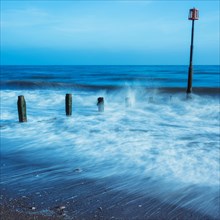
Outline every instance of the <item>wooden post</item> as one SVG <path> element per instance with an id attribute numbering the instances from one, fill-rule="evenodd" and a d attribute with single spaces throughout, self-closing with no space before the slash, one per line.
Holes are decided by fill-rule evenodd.
<path id="1" fill-rule="evenodd" d="M 150 103 L 154 103 L 154 101 L 153 97 L 149 97 L 148 102 Z"/>
<path id="2" fill-rule="evenodd" d="M 67 116 L 71 116 L 72 114 L 72 94 L 66 94 L 65 100 L 66 114 Z"/>
<path id="3" fill-rule="evenodd" d="M 125 99 L 125 103 L 126 107 L 131 107 L 131 101 L 129 97 L 126 97 Z"/>
<path id="4" fill-rule="evenodd" d="M 26 108 L 26 104 L 25 99 L 23 95 L 19 95 L 21 96 L 18 96 L 17 106 L 18 112 L 19 122 L 27 122 Z"/>
<path id="5" fill-rule="evenodd" d="M 99 97 L 97 100 L 98 111 L 100 112 L 104 112 L 104 98 L 103 97 Z"/>

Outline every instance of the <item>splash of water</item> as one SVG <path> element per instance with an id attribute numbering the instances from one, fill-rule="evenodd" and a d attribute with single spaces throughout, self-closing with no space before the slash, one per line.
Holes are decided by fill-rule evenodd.
<path id="1" fill-rule="evenodd" d="M 34 172 L 46 181 L 68 181 L 71 176 L 63 177 L 63 172 L 67 173 L 72 169 L 78 167 L 86 172 L 82 173 L 88 178 L 115 178 L 120 180 L 110 184 L 115 188 L 127 191 L 134 191 L 142 194 L 151 195 L 160 199 L 165 202 L 184 207 L 192 208 L 200 212 L 214 216 L 219 216 L 218 204 L 219 198 L 219 100 L 215 97 L 206 97 L 194 96 L 192 100 L 186 100 L 184 95 L 179 94 L 173 95 L 172 100 L 169 94 L 161 94 L 156 90 L 147 93 L 142 89 L 125 88 L 125 89 L 111 92 L 103 91 L 86 92 L 80 91 L 73 93 L 73 113 L 72 117 L 65 118 L 64 103 L 65 91 L 38 90 L 28 91 L 6 90 L 2 91 L 1 112 L 2 148 L 1 152 L 5 164 L 9 164 L 10 159 L 10 174 L 3 176 L 3 183 L 15 185 L 18 181 L 31 183 L 34 178 L 27 175 Z M 25 94 L 28 116 L 28 123 L 22 124 L 17 123 L 16 101 L 17 95 Z M 100 96 L 105 97 L 105 113 L 97 113 L 96 99 Z M 130 105 L 126 107 L 125 98 L 129 98 Z M 18 167 L 22 164 L 29 164 L 30 167 Z M 50 172 L 45 171 L 45 167 L 50 167 Z"/>

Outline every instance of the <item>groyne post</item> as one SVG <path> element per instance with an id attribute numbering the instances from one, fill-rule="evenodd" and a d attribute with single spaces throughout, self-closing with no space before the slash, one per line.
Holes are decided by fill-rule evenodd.
<path id="1" fill-rule="evenodd" d="M 66 114 L 67 116 L 71 116 L 72 114 L 72 94 L 66 94 L 65 99 L 65 104 Z"/>
<path id="2" fill-rule="evenodd" d="M 150 103 L 154 103 L 154 101 L 153 97 L 149 97 L 148 102 Z"/>
<path id="3" fill-rule="evenodd" d="M 104 112 L 104 98 L 102 97 L 98 97 L 97 101 L 98 111 L 100 112 Z"/>
<path id="4" fill-rule="evenodd" d="M 126 97 L 125 100 L 125 106 L 127 107 L 131 107 L 131 99 L 128 97 Z"/>
<path id="5" fill-rule="evenodd" d="M 18 96 L 17 106 L 18 112 L 19 122 L 27 122 L 26 106 L 26 104 L 25 99 L 23 95 L 19 95 L 21 96 Z"/>

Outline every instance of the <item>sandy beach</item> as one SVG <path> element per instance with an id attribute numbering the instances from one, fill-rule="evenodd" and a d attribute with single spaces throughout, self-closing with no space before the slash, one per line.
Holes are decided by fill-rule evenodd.
<path id="1" fill-rule="evenodd" d="M 215 220 L 215 218 L 187 209 L 173 205 L 169 205 L 161 202 L 157 199 L 137 194 L 126 193 L 126 192 L 107 188 L 103 185 L 97 184 L 93 181 L 86 180 L 82 181 L 75 181 L 73 185 L 76 191 L 82 192 L 76 198 L 74 195 L 67 200 L 57 199 L 62 190 L 60 187 L 46 192 L 39 192 L 24 196 L 13 196 L 13 193 L 8 191 L 8 189 L 4 188 L 1 194 L 1 219 L 8 220 L 26 220 L 37 219 L 41 220 L 76 219 L 108 219 L 127 220 L 131 219 L 142 220 L 144 219 L 149 220 L 165 220 L 169 219 L 182 220 Z"/>

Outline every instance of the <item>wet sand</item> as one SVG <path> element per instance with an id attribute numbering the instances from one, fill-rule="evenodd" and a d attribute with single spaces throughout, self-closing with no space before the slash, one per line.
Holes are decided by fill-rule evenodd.
<path id="1" fill-rule="evenodd" d="M 173 219 L 178 220 L 218 220 L 216 219 L 194 211 L 176 206 L 163 203 L 157 199 L 133 193 L 133 194 L 122 191 L 107 188 L 103 185 L 97 185 L 94 181 L 80 182 L 82 183 L 76 181 L 74 186 L 75 195 L 71 193 L 70 198 L 59 198 L 59 194 L 65 189 L 61 187 L 39 192 L 27 194 L 22 196 L 15 196 L 13 192 L 9 191 L 4 187 L 1 193 L 1 219 L 8 220 L 28 220 L 35 219 L 39 220 L 80 219 L 108 219 L 127 220 L 131 219 L 142 220 L 146 219 L 153 220 L 169 220 Z"/>
<path id="2" fill-rule="evenodd" d="M 63 217 L 59 217 L 45 216 L 38 214 L 28 214 L 13 210 L 12 208 L 5 206 L 0 206 L 1 219 L 4 220 L 36 220 L 58 220 L 63 219 Z"/>

